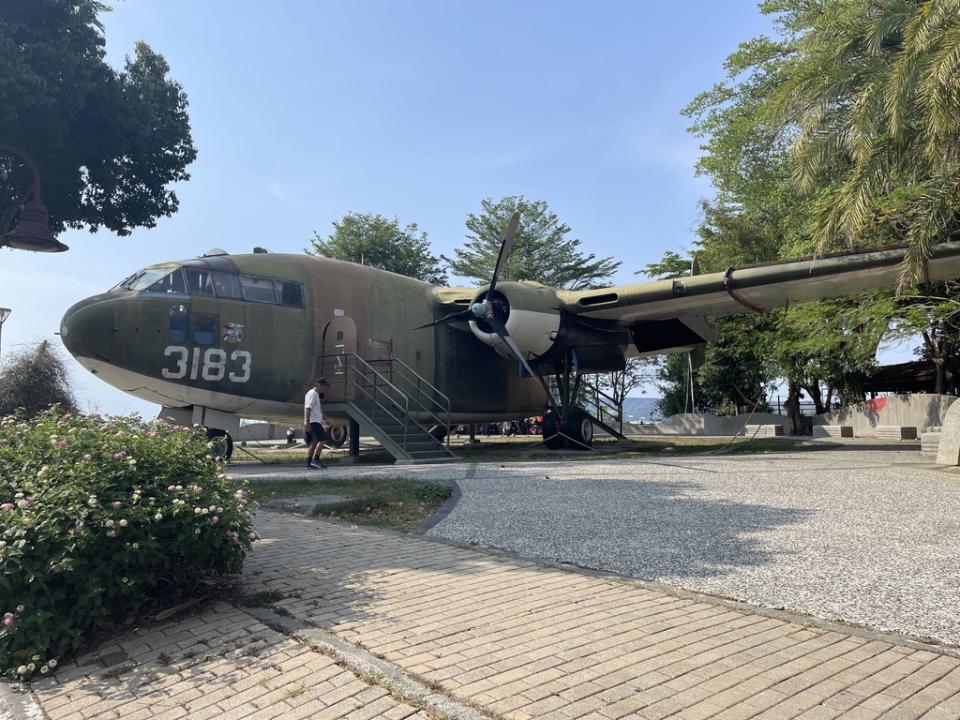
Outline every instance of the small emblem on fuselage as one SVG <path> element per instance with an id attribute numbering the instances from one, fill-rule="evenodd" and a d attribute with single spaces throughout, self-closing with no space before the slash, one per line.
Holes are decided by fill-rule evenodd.
<path id="1" fill-rule="evenodd" d="M 232 323 L 227 323 L 223 325 L 222 340 L 226 343 L 240 343 L 243 339 L 243 331 L 244 327 L 242 324 Z"/>

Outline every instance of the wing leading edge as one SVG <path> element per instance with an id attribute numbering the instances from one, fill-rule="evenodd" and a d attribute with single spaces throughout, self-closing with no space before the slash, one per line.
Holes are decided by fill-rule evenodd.
<path id="1" fill-rule="evenodd" d="M 790 304 L 843 296 L 896 286 L 905 252 L 905 248 L 886 248 L 877 250 L 765 264 L 709 274 L 583 291 L 559 291 L 558 296 L 566 311 L 582 317 L 615 321 L 620 326 L 630 326 L 640 322 L 681 320 L 685 323 L 697 317 L 714 317 L 780 307 Z M 925 279 L 932 282 L 960 277 L 960 242 L 945 242 L 935 246 L 925 266 Z"/>

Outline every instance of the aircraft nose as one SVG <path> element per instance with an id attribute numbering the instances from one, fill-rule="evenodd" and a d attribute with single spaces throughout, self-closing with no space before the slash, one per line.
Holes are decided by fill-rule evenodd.
<path id="1" fill-rule="evenodd" d="M 62 341 L 69 352 L 78 359 L 85 357 L 108 361 L 114 330 L 114 315 L 113 302 L 94 297 L 80 302 L 68 309 L 61 320 L 60 335 Z"/>

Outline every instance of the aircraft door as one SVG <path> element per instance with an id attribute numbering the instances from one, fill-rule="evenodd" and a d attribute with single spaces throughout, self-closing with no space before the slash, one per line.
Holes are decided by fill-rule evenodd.
<path id="1" fill-rule="evenodd" d="M 353 320 L 348 317 L 336 317 L 325 325 L 323 333 L 323 343 L 321 373 L 330 384 L 325 393 L 325 399 L 334 401 L 354 399 L 354 390 L 351 382 L 354 378 L 347 370 L 347 363 L 351 361 L 350 356 L 357 352 L 357 329 Z"/>

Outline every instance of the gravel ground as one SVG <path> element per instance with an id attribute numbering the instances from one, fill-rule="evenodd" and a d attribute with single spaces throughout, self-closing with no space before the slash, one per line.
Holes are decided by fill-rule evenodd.
<path id="1" fill-rule="evenodd" d="M 960 646 L 960 476 L 933 469 L 917 451 L 846 449 L 830 451 L 756 455 L 675 457 L 645 461 L 587 461 L 332 469 L 336 474 L 405 476 L 457 480 L 463 493 L 454 510 L 427 534 L 462 542 L 502 548 L 520 553 L 730 597 L 763 606 L 798 611 L 818 617 L 852 622 Z M 248 469 L 242 475 L 268 477 L 279 471 Z"/>

